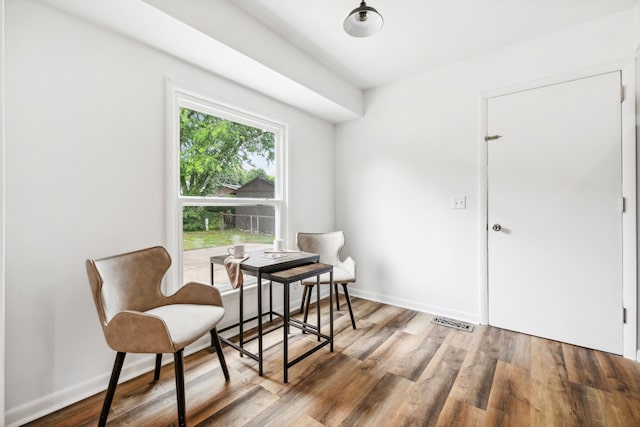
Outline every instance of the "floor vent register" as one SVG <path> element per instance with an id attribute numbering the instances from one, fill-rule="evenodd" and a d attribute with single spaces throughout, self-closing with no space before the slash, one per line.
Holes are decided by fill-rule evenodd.
<path id="1" fill-rule="evenodd" d="M 462 322 L 442 317 L 437 317 L 433 318 L 432 323 L 468 332 L 472 332 L 474 328 L 472 325 Z"/>

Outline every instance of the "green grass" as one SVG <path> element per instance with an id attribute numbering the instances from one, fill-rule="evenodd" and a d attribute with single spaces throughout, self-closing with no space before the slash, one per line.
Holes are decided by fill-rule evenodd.
<path id="1" fill-rule="evenodd" d="M 228 246 L 237 243 L 272 243 L 274 238 L 273 234 L 254 234 L 236 230 L 227 230 L 221 231 L 217 230 L 215 231 L 205 231 L 183 232 L 183 248 L 185 251 L 189 250 L 206 248 L 220 246 Z"/>

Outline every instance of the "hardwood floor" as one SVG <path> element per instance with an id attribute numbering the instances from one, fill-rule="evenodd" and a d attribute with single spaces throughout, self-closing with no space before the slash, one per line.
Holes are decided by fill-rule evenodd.
<path id="1" fill-rule="evenodd" d="M 358 330 L 352 330 L 346 306 L 336 313 L 335 352 L 330 354 L 327 347 L 289 369 L 289 384 L 282 384 L 281 331 L 270 333 L 265 340 L 266 356 L 264 377 L 257 376 L 257 363 L 226 347 L 225 352 L 231 376 L 230 383 L 225 383 L 216 355 L 204 350 L 185 358 L 187 417 L 189 426 L 487 426 L 640 426 L 640 364 L 613 355 L 490 327 L 478 326 L 470 333 L 432 324 L 430 315 L 354 298 L 353 304 Z M 177 416 L 173 367 L 166 365 L 158 382 L 153 382 L 152 365 L 149 373 L 118 386 L 109 418 L 110 426 L 175 426 Z M 32 426 L 75 426 L 96 425 L 105 393 L 101 393 L 28 424 Z M 292 328 L 290 355 L 299 354 L 316 342 Z"/>

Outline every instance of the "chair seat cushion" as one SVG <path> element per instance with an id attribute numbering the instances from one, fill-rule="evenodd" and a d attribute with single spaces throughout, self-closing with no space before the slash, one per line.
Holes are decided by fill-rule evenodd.
<path id="1" fill-rule="evenodd" d="M 195 341 L 212 330 L 224 315 L 224 308 L 219 306 L 191 304 L 173 304 L 150 309 L 144 313 L 158 317 L 163 320 L 166 325 L 176 350 L 183 348 Z"/>
<path id="2" fill-rule="evenodd" d="M 342 267 L 338 266 L 334 266 L 333 275 L 334 283 L 346 283 L 355 282 L 355 275 L 349 271 Z M 325 273 L 320 276 L 320 284 L 328 284 L 330 281 L 330 277 L 329 273 Z M 311 277 L 303 280 L 303 284 L 308 285 L 316 284 L 316 277 Z"/>

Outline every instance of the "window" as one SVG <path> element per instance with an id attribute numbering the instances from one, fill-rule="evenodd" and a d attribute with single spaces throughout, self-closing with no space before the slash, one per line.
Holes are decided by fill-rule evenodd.
<path id="1" fill-rule="evenodd" d="M 171 148 L 172 170 L 170 187 L 173 194 L 170 210 L 170 241 L 179 257 L 174 274 L 176 284 L 191 281 L 210 282 L 210 256 L 227 254 L 227 248 L 235 243 L 244 243 L 249 251 L 270 247 L 275 238 L 282 238 L 284 211 L 285 177 L 283 161 L 285 126 L 181 91 L 174 88 L 173 130 Z M 215 265 L 215 284 L 223 291 L 231 289 L 225 268 Z"/>

